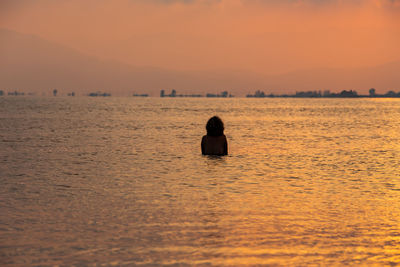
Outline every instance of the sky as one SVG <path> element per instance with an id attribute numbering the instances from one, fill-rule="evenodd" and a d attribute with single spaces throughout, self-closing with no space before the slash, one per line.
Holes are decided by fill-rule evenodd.
<path id="1" fill-rule="evenodd" d="M 183 71 L 244 70 L 262 74 L 278 74 L 298 70 L 324 68 L 354 68 L 374 66 L 400 60 L 400 0 L 84 0 L 0 0 L 0 27 L 27 34 L 33 34 L 54 42 L 76 49 L 83 53 L 103 59 L 116 60 L 136 66 L 148 66 Z"/>

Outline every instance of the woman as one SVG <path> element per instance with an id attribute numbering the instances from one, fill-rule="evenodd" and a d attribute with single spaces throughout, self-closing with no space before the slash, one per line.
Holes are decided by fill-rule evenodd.
<path id="1" fill-rule="evenodd" d="M 201 144 L 202 155 L 228 155 L 228 148 L 226 136 L 224 134 L 224 125 L 222 121 L 219 117 L 215 116 L 208 120 L 206 125 L 207 135 L 203 136 Z"/>

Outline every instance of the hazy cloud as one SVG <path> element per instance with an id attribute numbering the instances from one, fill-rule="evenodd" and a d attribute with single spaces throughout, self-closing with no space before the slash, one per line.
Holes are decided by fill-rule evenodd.
<path id="1" fill-rule="evenodd" d="M 303 4 L 322 5 L 329 4 L 339 4 L 343 5 L 350 4 L 363 5 L 367 3 L 373 3 L 379 6 L 385 5 L 396 6 L 400 6 L 400 0 L 345 0 L 347 1 L 339 0 L 238 0 L 243 4 L 252 4 L 256 3 L 267 4 L 274 4 L 272 5 L 281 4 L 292 4 L 296 5 Z M 208 4 L 225 2 L 223 3 L 235 2 L 235 0 L 130 0 L 133 2 L 142 3 L 171 4 L 178 3 L 183 4 L 206 3 Z"/>
<path id="2" fill-rule="evenodd" d="M 400 8 L 400 0 L 113 0 L 115 5 L 124 5 L 128 2 L 132 4 L 168 5 L 179 4 L 187 5 L 200 4 L 204 4 L 209 5 L 213 4 L 234 5 L 238 3 L 244 6 L 257 4 L 267 6 L 317 6 L 350 6 L 348 5 L 358 6 L 373 5 L 377 7 L 381 7 Z M 46 4 L 56 5 L 68 2 L 74 2 L 78 3 L 82 1 L 78 0 L 38 0 L 34 1 L 30 0 L 0 0 L 0 11 L 4 12 L 11 8 L 16 8 L 26 6 L 35 6 Z M 108 0 L 87 0 L 82 4 L 86 5 L 88 4 L 94 6 L 102 4 Z"/>
<path id="3" fill-rule="evenodd" d="M 277 5 L 295 5 L 293 6 L 310 5 L 318 6 L 325 5 L 358 5 L 373 4 L 379 7 L 385 6 L 396 7 L 400 7 L 400 0 L 345 0 L 347 1 L 339 0 L 130 0 L 134 3 L 151 4 L 197 4 L 217 4 L 222 3 L 227 4 L 235 2 L 239 2 L 244 5 L 251 4 Z"/>
<path id="4" fill-rule="evenodd" d="M 132 0 L 132 2 L 150 4 L 167 4 L 165 5 L 174 4 L 216 4 L 221 2 L 221 0 Z"/>
<path id="5" fill-rule="evenodd" d="M 255 6 L 261 8 L 301 8 L 345 8 L 362 8 L 367 7 L 386 10 L 393 12 L 400 12 L 400 0 L 129 0 L 133 3 L 148 5 L 170 6 L 179 5 L 193 6 L 197 5 L 206 6 L 220 6 L 224 7 L 235 6 L 250 7 Z M 121 1 L 125 1 L 123 0 L 118 0 L 115 2 Z"/>
<path id="6" fill-rule="evenodd" d="M 400 7 L 400 0 L 345 0 L 347 1 L 339 0 L 240 0 L 244 4 L 255 4 L 255 3 L 267 5 L 287 5 L 300 6 L 304 5 L 313 6 L 324 6 L 335 5 L 346 6 L 350 5 L 357 6 L 374 5 L 378 7 Z"/>
<path id="7" fill-rule="evenodd" d="M 353 67 L 377 65 L 399 59 L 400 51 L 400 17 L 398 12 L 400 0 L 111 0 L 0 0 L 0 27 L 11 29 L 22 33 L 35 34 L 46 39 L 71 47 L 88 54 L 103 58 L 109 58 L 140 66 L 154 66 L 177 70 L 240 68 L 265 73 L 278 73 L 298 69 L 321 67 Z"/>

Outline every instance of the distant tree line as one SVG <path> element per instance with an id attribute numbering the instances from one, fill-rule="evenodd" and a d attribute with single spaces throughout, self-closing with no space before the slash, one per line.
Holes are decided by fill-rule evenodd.
<path id="1" fill-rule="evenodd" d="M 88 96 L 93 97 L 108 97 L 112 95 L 110 93 L 94 92 L 93 93 L 89 93 Z"/>
<path id="2" fill-rule="evenodd" d="M 263 98 L 267 97 L 270 98 L 277 97 L 300 98 L 363 98 L 367 97 L 374 98 L 400 98 L 400 91 L 396 92 L 392 90 L 389 91 L 384 94 L 378 94 L 374 88 L 371 88 L 368 95 L 362 95 L 358 94 L 356 90 L 343 90 L 339 93 L 333 93 L 328 90 L 322 91 L 321 90 L 317 91 L 299 91 L 294 94 L 272 94 L 274 93 L 266 94 L 264 91 L 258 90 L 253 94 L 247 94 L 246 97 L 251 98 Z M 234 96 L 227 91 L 224 91 L 218 94 L 211 93 L 207 93 L 205 96 L 200 94 L 177 94 L 176 90 L 172 89 L 169 94 L 165 93 L 165 89 L 160 91 L 160 97 L 198 97 L 219 98 L 223 98 L 232 97 Z M 107 97 L 112 95 L 108 93 L 99 92 L 99 91 L 97 92 L 93 92 L 88 94 L 88 96 L 95 97 L 99 96 L 103 97 Z M 7 92 L 7 95 L 12 96 L 24 96 L 26 93 L 15 90 Z M 148 97 L 148 94 L 133 94 L 134 97 Z M 52 92 L 53 96 L 57 96 L 59 90 L 55 89 Z M 0 90 L 0 96 L 4 96 L 6 91 Z M 69 96 L 75 96 L 75 91 L 67 94 Z M 35 95 L 35 93 L 28 93 L 28 95 Z"/>
<path id="3" fill-rule="evenodd" d="M 377 94 L 375 89 L 371 88 L 369 91 L 369 95 L 360 95 L 354 90 L 344 90 L 339 93 L 332 93 L 328 90 L 324 91 L 325 92 L 319 91 L 301 91 L 294 94 L 284 94 L 278 95 L 272 94 L 265 94 L 264 91 L 257 90 L 254 94 L 247 94 L 246 97 L 251 98 L 277 97 L 305 98 L 347 98 L 368 97 L 372 97 L 376 98 L 381 97 L 400 97 L 400 92 L 389 91 L 384 94 Z"/>
<path id="4" fill-rule="evenodd" d="M 173 89 L 170 94 L 166 94 L 165 91 L 166 90 L 161 90 L 160 93 L 160 97 L 199 97 L 203 97 L 203 95 L 199 94 L 177 94 L 176 90 Z M 233 97 L 233 95 L 228 93 L 228 91 L 224 91 L 219 94 L 215 94 L 209 93 L 206 94 L 205 97 L 212 98 L 220 98 Z"/>
<path id="5" fill-rule="evenodd" d="M 133 96 L 136 97 L 147 97 L 150 95 L 148 94 L 140 94 L 134 93 Z"/>

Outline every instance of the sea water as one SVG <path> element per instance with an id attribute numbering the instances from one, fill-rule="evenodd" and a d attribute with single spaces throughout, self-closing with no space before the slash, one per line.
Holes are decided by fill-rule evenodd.
<path id="1" fill-rule="evenodd" d="M 247 266 L 267 264 L 276 265 L 394 265 L 400 262 L 400 99 L 259 99 L 159 98 L 19 97 L 0 97 L 0 265 L 5 266 L 88 265 L 149 266 L 188 265 Z M 201 156 L 200 144 L 207 121 L 213 114 L 223 118 L 230 154 L 224 157 Z"/>

